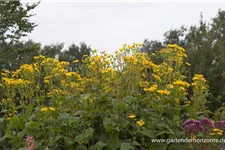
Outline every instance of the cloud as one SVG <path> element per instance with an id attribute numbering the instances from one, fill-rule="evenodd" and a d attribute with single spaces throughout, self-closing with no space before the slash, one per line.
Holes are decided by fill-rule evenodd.
<path id="1" fill-rule="evenodd" d="M 191 26 L 189 25 L 197 24 L 200 18 L 200 12 L 203 12 L 204 19 L 209 20 L 216 15 L 219 8 L 225 9 L 224 3 L 83 3 L 61 2 L 42 2 L 32 13 L 38 14 L 31 19 L 39 25 L 28 37 L 35 41 L 39 41 L 44 44 L 48 44 L 58 42 L 63 42 L 68 45 L 74 42 L 77 44 L 82 41 L 83 41 L 95 48 L 99 49 L 100 51 L 104 50 L 111 52 L 120 47 L 124 43 L 143 42 L 145 38 L 163 40 L 163 33 L 172 28 L 178 28 L 182 25 Z"/>

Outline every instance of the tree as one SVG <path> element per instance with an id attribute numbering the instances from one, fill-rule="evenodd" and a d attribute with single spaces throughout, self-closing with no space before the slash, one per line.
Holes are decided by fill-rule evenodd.
<path id="1" fill-rule="evenodd" d="M 152 40 L 150 41 L 147 39 L 145 39 L 143 43 L 143 47 L 140 49 L 142 53 L 143 52 L 148 53 L 149 54 L 156 51 L 161 50 L 163 47 L 162 43 L 156 40 Z"/>
<path id="2" fill-rule="evenodd" d="M 180 29 L 172 29 L 166 32 L 165 31 L 164 38 L 165 38 L 163 44 L 165 45 L 172 44 L 176 44 L 180 46 L 185 47 L 185 43 L 184 38 L 185 40 L 185 33 L 187 29 L 186 28 L 182 26 Z"/>
<path id="3" fill-rule="evenodd" d="M 38 3 L 34 3 L 30 5 L 29 4 L 25 4 L 25 6 L 19 1 L 1 1 L 0 4 L 0 43 L 4 43 L 7 42 L 11 43 L 19 40 L 21 37 L 26 36 L 26 34 L 31 32 L 36 26 L 36 24 L 29 21 L 29 18 L 34 15 L 28 13 L 38 5 Z"/>
<path id="4" fill-rule="evenodd" d="M 53 45 L 54 44 L 50 45 L 47 45 L 42 48 L 40 52 L 40 55 L 43 55 L 47 57 L 55 58 L 59 57 L 59 54 L 60 56 L 62 50 L 64 46 L 64 45 L 62 42 L 61 44 L 57 44 Z"/>
<path id="5" fill-rule="evenodd" d="M 0 4 L 0 55 L 2 56 L 0 59 L 0 73 L 2 70 L 11 69 L 16 69 L 19 65 L 28 61 L 29 63 L 31 57 L 33 56 L 33 53 L 37 54 L 37 49 L 38 45 L 31 41 L 26 42 L 24 43 L 19 41 L 20 38 L 25 36 L 33 30 L 35 26 L 37 25 L 29 21 L 29 18 L 34 15 L 28 13 L 40 3 L 27 4 L 23 5 L 20 1 L 1 1 Z M 28 47 L 30 48 L 32 49 L 28 49 Z M 33 46 L 30 45 L 34 44 Z"/>
<path id="6" fill-rule="evenodd" d="M 91 49 L 89 45 L 88 47 L 83 41 L 82 43 L 81 41 L 80 46 L 78 46 L 74 44 L 73 44 L 70 46 L 69 46 L 68 50 L 62 52 L 59 56 L 59 60 L 62 61 L 66 61 L 70 62 L 70 67 L 71 71 L 77 70 L 75 69 L 82 63 L 81 61 L 83 56 L 86 55 L 90 56 Z M 73 63 L 74 60 L 78 60 L 80 62 L 76 63 Z"/>
<path id="7" fill-rule="evenodd" d="M 18 68 L 23 64 L 27 63 L 31 63 L 33 62 L 33 58 L 35 55 L 39 55 L 39 52 L 41 48 L 41 44 L 40 43 L 36 43 L 31 40 L 24 42 L 19 42 L 12 44 L 1 44 L 0 51 L 0 57 L 1 55 L 0 62 L 0 70 L 14 70 Z"/>

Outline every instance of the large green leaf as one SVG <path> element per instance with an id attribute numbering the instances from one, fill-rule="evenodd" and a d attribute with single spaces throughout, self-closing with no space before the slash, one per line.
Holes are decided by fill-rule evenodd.
<path id="1" fill-rule="evenodd" d="M 65 113 L 60 113 L 58 117 L 58 120 L 64 121 L 68 119 L 70 115 L 71 114 Z"/>
<path id="2" fill-rule="evenodd" d="M 26 133 L 26 129 L 22 130 L 24 131 L 21 131 L 17 134 L 20 139 L 22 139 Z"/>
<path id="3" fill-rule="evenodd" d="M 112 131 L 113 127 L 116 125 L 114 121 L 112 119 L 105 117 L 104 117 L 103 121 L 103 125 L 107 131 Z"/>
<path id="4" fill-rule="evenodd" d="M 135 148 L 129 144 L 131 143 L 129 143 L 123 142 L 121 145 L 121 146 L 120 150 L 133 150 Z"/>
<path id="5" fill-rule="evenodd" d="M 169 134 L 174 135 L 175 134 L 173 130 L 174 129 L 172 129 L 168 126 L 161 122 L 162 123 L 159 123 L 156 125 L 162 129 L 160 130 L 164 130 L 158 133 L 157 133 L 156 137 L 157 136 L 164 134 Z"/>
<path id="6" fill-rule="evenodd" d="M 14 126 L 18 126 L 19 124 L 19 117 L 18 116 L 14 116 L 10 118 L 10 123 Z"/>
<path id="7" fill-rule="evenodd" d="M 119 117 L 118 121 L 120 126 L 120 127 L 125 128 L 129 123 L 130 122 L 122 117 Z"/>
<path id="8" fill-rule="evenodd" d="M 62 135 L 58 135 L 54 138 L 54 142 L 57 142 L 61 137 L 62 139 Z"/>
<path id="9" fill-rule="evenodd" d="M 80 146 L 79 144 L 76 150 L 87 150 L 87 147 L 84 145 L 80 144 Z"/>
<path id="10" fill-rule="evenodd" d="M 94 145 L 89 148 L 89 150 L 101 150 L 108 144 L 101 142 L 103 141 L 100 141 L 98 142 Z"/>
<path id="11" fill-rule="evenodd" d="M 166 143 L 152 143 L 154 144 L 150 145 L 149 150 L 166 150 L 168 146 Z"/>
<path id="12" fill-rule="evenodd" d="M 111 150 L 117 150 L 121 145 L 121 143 L 118 138 L 114 138 L 110 139 L 107 143 L 107 148 Z"/>
<path id="13" fill-rule="evenodd" d="M 142 146 L 136 141 L 134 141 L 133 140 L 132 145 L 137 146 Z"/>
<path id="14" fill-rule="evenodd" d="M 93 136 L 94 132 L 93 128 L 89 127 L 89 128 L 85 130 L 85 138 L 91 138 Z"/>
<path id="15" fill-rule="evenodd" d="M 93 134 L 94 134 L 94 130 L 93 129 L 89 127 L 89 128 L 84 131 L 85 132 L 75 137 L 75 141 L 78 142 L 80 142 L 84 140 L 92 138 Z"/>
<path id="16" fill-rule="evenodd" d="M 79 134 L 79 135 L 75 137 L 75 142 L 80 142 L 84 140 L 85 138 L 85 134 Z"/>
<path id="17" fill-rule="evenodd" d="M 69 145 L 71 145 L 75 142 L 73 138 L 66 136 L 64 138 L 65 142 Z"/>
<path id="18" fill-rule="evenodd" d="M 69 116 L 68 119 L 68 125 L 72 124 L 73 123 L 79 124 L 78 123 L 80 122 L 80 118 L 79 117 Z"/>
<path id="19" fill-rule="evenodd" d="M 155 138 L 154 137 L 152 130 L 143 130 L 141 131 L 140 132 L 140 133 L 151 138 Z"/>

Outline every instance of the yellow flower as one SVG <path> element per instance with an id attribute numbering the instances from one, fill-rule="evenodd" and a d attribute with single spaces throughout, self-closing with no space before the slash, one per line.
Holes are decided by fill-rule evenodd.
<path id="1" fill-rule="evenodd" d="M 49 107 L 49 110 L 54 111 L 55 111 L 55 108 L 51 107 Z"/>
<path id="2" fill-rule="evenodd" d="M 48 81 L 50 80 L 44 79 L 44 83 L 46 83 L 46 84 L 50 82 Z"/>
<path id="3" fill-rule="evenodd" d="M 144 88 L 144 91 L 152 92 L 156 90 L 158 87 L 158 86 L 159 85 L 156 84 L 152 85 L 152 86 L 148 88 Z"/>
<path id="4" fill-rule="evenodd" d="M 218 128 L 214 128 L 213 131 L 215 132 L 220 131 L 220 129 Z M 223 130 L 221 130 L 221 131 L 222 131 Z"/>
<path id="5" fill-rule="evenodd" d="M 223 130 L 221 130 L 218 128 L 214 128 L 213 131 L 216 132 L 222 132 L 223 134 Z"/>
<path id="6" fill-rule="evenodd" d="M 126 49 L 123 47 L 119 49 L 120 51 L 121 52 L 122 52 Z"/>
<path id="7" fill-rule="evenodd" d="M 83 54 L 83 57 L 87 57 L 89 56 L 85 54 L 84 56 Z"/>
<path id="8" fill-rule="evenodd" d="M 58 64 L 65 66 L 68 66 L 69 64 L 69 62 L 62 61 Z"/>
<path id="9" fill-rule="evenodd" d="M 135 115 L 130 115 L 129 118 L 132 119 L 136 117 Z"/>
<path id="10" fill-rule="evenodd" d="M 181 91 L 185 91 L 185 88 L 183 87 L 179 87 Z"/>
<path id="11" fill-rule="evenodd" d="M 161 81 L 161 80 L 160 76 L 153 74 L 152 75 L 153 77 L 158 80 Z"/>
<path id="12" fill-rule="evenodd" d="M 80 61 L 79 60 L 75 60 L 72 62 L 76 63 Z"/>
<path id="13" fill-rule="evenodd" d="M 174 86 L 172 84 L 168 84 L 167 87 L 171 88 L 169 89 L 174 89 Z"/>
<path id="14" fill-rule="evenodd" d="M 90 65 L 92 66 L 96 64 L 95 62 L 91 62 Z"/>
<path id="15" fill-rule="evenodd" d="M 144 45 L 140 43 L 138 43 L 138 47 L 139 45 L 140 47 Z"/>
<path id="16" fill-rule="evenodd" d="M 175 44 L 168 44 L 168 46 L 167 44 L 168 48 L 174 48 L 184 52 L 185 50 L 181 47 Z"/>
<path id="17" fill-rule="evenodd" d="M 170 91 L 166 90 L 157 90 L 157 93 L 162 94 L 169 95 L 170 93 Z"/>
<path id="18" fill-rule="evenodd" d="M 172 68 L 168 68 L 168 71 L 171 72 L 175 69 Z"/>
<path id="19" fill-rule="evenodd" d="M 137 121 L 136 124 L 139 126 L 143 126 L 145 124 L 144 121 L 140 120 L 141 121 Z"/>
<path id="20" fill-rule="evenodd" d="M 223 130 L 221 130 L 218 128 L 214 128 L 212 132 L 208 134 L 212 135 L 216 135 L 214 134 L 221 135 L 223 134 Z"/>
<path id="21" fill-rule="evenodd" d="M 175 85 L 177 85 L 189 87 L 190 85 L 190 84 L 184 81 L 178 80 L 177 80 L 172 83 Z"/>
<path id="22" fill-rule="evenodd" d="M 132 45 L 127 46 L 130 48 L 128 49 L 134 50 L 136 48 Z"/>
<path id="23" fill-rule="evenodd" d="M 35 60 L 40 59 L 44 59 L 46 57 L 42 55 L 38 55 L 40 56 L 34 56 L 34 58 Z"/>
<path id="24" fill-rule="evenodd" d="M 199 74 L 195 74 L 195 75 L 192 80 L 194 81 L 198 81 L 203 80 L 201 81 L 206 82 L 206 79 L 202 76 L 204 75 Z"/>
<path id="25" fill-rule="evenodd" d="M 48 111 L 48 108 L 46 107 L 42 108 L 41 107 L 41 112 L 45 112 Z"/>
<path id="26" fill-rule="evenodd" d="M 32 65 L 26 64 L 22 65 L 20 68 L 21 70 L 25 70 L 31 72 L 33 72 L 33 68 Z"/>

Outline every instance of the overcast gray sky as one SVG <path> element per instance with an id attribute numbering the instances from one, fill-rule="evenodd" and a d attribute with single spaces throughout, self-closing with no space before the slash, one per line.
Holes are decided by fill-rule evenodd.
<path id="1" fill-rule="evenodd" d="M 106 50 L 107 52 L 111 52 L 117 49 L 124 43 L 143 42 L 145 38 L 152 40 L 163 40 L 163 33 L 173 28 L 178 28 L 183 25 L 186 26 L 197 24 L 200 18 L 200 12 L 203 12 L 204 20 L 210 21 L 210 19 L 216 15 L 219 9 L 225 10 L 225 3 L 185 3 L 165 2 L 156 3 L 152 2 L 146 3 L 129 3 L 125 2 L 111 3 L 95 2 L 87 3 L 65 2 L 43 2 L 32 12 L 36 14 L 32 19 L 38 25 L 31 34 L 28 35 L 28 38 L 32 39 L 36 42 L 40 42 L 44 44 L 61 43 L 68 45 L 73 43 L 78 44 L 83 41 L 93 48 L 96 48 L 100 51 Z"/>

